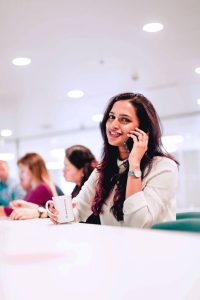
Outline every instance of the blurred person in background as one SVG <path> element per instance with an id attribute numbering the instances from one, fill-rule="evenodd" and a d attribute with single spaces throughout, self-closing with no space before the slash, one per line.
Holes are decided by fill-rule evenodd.
<path id="1" fill-rule="evenodd" d="M 72 198 L 78 195 L 82 187 L 87 180 L 97 164 L 96 158 L 88 148 L 84 146 L 80 145 L 75 145 L 70 147 L 65 150 L 64 166 L 63 173 L 66 180 L 67 181 L 75 183 L 75 186 L 71 194 Z M 28 214 L 29 218 L 35 218 L 40 217 L 44 218 L 47 217 L 47 212 L 45 211 L 39 216 L 38 213 L 39 205 L 28 203 L 28 204 L 24 201 L 19 201 L 12 202 L 12 207 L 19 208 L 28 208 L 29 212 Z M 95 216 L 95 215 L 91 213 L 91 216 L 88 216 L 86 223 L 96 224 L 100 224 L 99 216 Z M 17 213 L 12 213 L 11 216 L 12 219 L 17 219 L 19 218 Z M 76 206 L 75 202 L 73 205 Z"/>
<path id="2" fill-rule="evenodd" d="M 2 160 L 0 160 L 0 216 L 3 215 L 4 215 L 4 206 L 9 206 L 10 201 L 17 200 L 15 199 L 20 199 L 24 198 L 25 194 L 25 192 L 17 181 L 9 176 L 9 170 L 8 166 L 6 162 Z"/>
<path id="3" fill-rule="evenodd" d="M 82 187 L 89 177 L 90 175 L 97 165 L 97 162 L 95 157 L 92 153 L 87 147 L 80 145 L 75 145 L 70 147 L 65 150 L 64 169 L 63 171 L 65 179 L 70 182 L 74 182 L 76 185 L 71 194 L 72 198 L 76 197 L 79 193 Z M 86 223 L 95 224 L 100 224 L 100 218 L 92 213 L 85 221 Z M 76 205 L 75 201 L 74 203 L 74 207 Z"/>
<path id="4" fill-rule="evenodd" d="M 43 159 L 39 154 L 35 153 L 28 153 L 18 160 L 19 173 L 20 181 L 22 185 L 27 191 L 27 193 L 23 200 L 19 200 L 13 201 L 11 207 L 4 207 L 4 212 L 6 216 L 9 216 L 13 219 L 24 219 L 37 218 L 41 216 L 45 211 L 44 207 L 47 201 L 57 194 L 56 189 L 50 178 L 47 168 Z M 37 209 L 32 210 L 33 206 Z"/>

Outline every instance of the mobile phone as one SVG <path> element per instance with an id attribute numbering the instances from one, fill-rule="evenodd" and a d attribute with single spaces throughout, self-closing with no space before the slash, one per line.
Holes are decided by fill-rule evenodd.
<path id="1" fill-rule="evenodd" d="M 133 143 L 134 143 L 132 138 L 130 136 L 124 143 L 125 146 L 128 152 L 132 152 L 131 151 L 133 147 Z"/>

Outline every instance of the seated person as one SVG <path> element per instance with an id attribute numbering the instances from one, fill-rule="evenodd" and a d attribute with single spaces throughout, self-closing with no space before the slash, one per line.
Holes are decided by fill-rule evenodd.
<path id="1" fill-rule="evenodd" d="M 161 141 L 161 129 L 159 119 L 156 111 L 152 104 L 146 97 L 141 94 L 129 93 L 123 93 L 111 98 L 105 111 L 101 125 L 101 131 L 103 139 L 103 144 L 102 161 L 93 172 L 74 200 L 76 205 L 73 209 L 76 222 L 84 221 L 93 213 L 100 216 L 101 224 L 104 225 L 125 226 L 141 228 L 148 228 L 157 223 L 176 219 L 176 195 L 178 183 L 178 164 L 176 160 L 163 149 Z M 50 216 L 53 222 L 57 224 L 57 216 Z M 50 207 L 51 212 L 57 215 L 56 208 Z"/>
<path id="2" fill-rule="evenodd" d="M 44 161 L 41 156 L 36 153 L 28 153 L 24 156 L 18 160 L 19 172 L 19 176 L 23 186 L 28 190 L 27 194 L 23 200 L 13 201 L 13 207 L 4 207 L 4 211 L 5 215 L 9 216 L 13 219 L 22 219 L 37 218 L 41 213 L 40 206 L 44 207 L 47 201 L 53 197 L 51 196 L 57 195 L 56 190 L 54 185 L 51 181 L 49 174 Z M 38 209 L 32 211 L 29 209 L 33 206 Z M 19 204 L 23 202 L 23 206 Z"/>
<path id="3" fill-rule="evenodd" d="M 9 176 L 9 171 L 8 166 L 6 162 L 2 160 L 0 160 L 0 216 L 3 215 L 4 215 L 4 210 L 3 206 L 9 206 L 10 201 L 17 200 L 15 199 L 20 199 L 24 198 L 25 194 L 25 192 L 17 181 Z"/>

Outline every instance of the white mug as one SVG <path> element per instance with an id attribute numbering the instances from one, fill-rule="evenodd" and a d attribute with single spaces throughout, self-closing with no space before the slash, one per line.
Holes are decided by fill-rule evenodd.
<path id="1" fill-rule="evenodd" d="M 55 216 L 49 209 L 49 204 L 52 203 L 57 211 L 58 211 L 57 219 L 58 223 L 66 223 L 74 221 L 74 217 L 72 205 L 72 199 L 70 195 L 66 195 L 62 196 L 56 196 L 51 198 L 54 200 L 48 200 L 46 203 L 46 209 L 49 215 Z"/>

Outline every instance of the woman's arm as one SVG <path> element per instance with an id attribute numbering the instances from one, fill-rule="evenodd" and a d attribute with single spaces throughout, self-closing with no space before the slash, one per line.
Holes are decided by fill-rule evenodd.
<path id="1" fill-rule="evenodd" d="M 172 160 L 168 158 L 162 157 L 155 157 L 151 170 L 144 180 L 143 190 L 137 192 L 133 194 L 126 198 L 123 209 L 124 213 L 124 224 L 128 226 L 137 227 L 149 227 L 156 222 L 174 219 L 175 217 L 176 195 L 178 183 L 178 168 L 176 163 Z"/>
<path id="2" fill-rule="evenodd" d="M 38 206 L 37 204 L 25 201 L 26 200 L 15 200 L 11 202 L 10 201 L 9 206 L 13 208 L 13 209 L 18 208 L 37 208 Z"/>
<path id="3" fill-rule="evenodd" d="M 39 214 L 38 211 L 38 205 L 33 203 L 28 202 L 24 200 L 15 200 L 9 203 L 10 207 L 4 208 L 4 211 L 5 215 L 10 216 L 10 218 L 14 220 L 21 219 L 26 219 L 37 218 Z"/>
<path id="4" fill-rule="evenodd" d="M 14 208 L 11 214 L 10 217 L 12 220 L 22 220 L 38 218 L 39 216 L 39 212 L 37 208 L 15 208 L 15 210 Z"/>
<path id="5" fill-rule="evenodd" d="M 75 204 L 75 208 L 74 206 L 73 210 L 75 218 L 75 221 L 78 222 L 82 221 L 85 222 L 89 216 L 93 213 L 91 209 L 91 206 L 95 196 L 96 192 L 96 186 L 98 178 L 98 171 L 95 169 L 90 176 L 83 186 L 82 186 L 81 190 L 78 195 L 74 198 L 73 199 L 73 203 Z"/>

